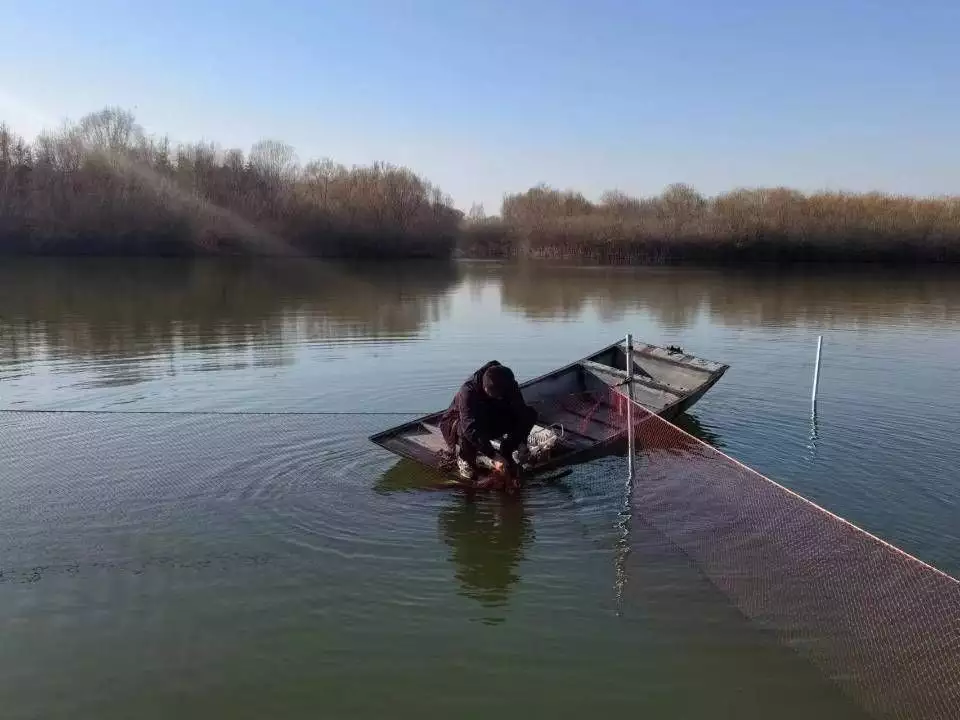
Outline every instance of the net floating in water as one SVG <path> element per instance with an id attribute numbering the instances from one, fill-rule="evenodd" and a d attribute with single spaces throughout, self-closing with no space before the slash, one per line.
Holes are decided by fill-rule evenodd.
<path id="1" fill-rule="evenodd" d="M 881 718 L 960 719 L 960 582 L 756 472 L 634 403 L 632 409 L 636 479 L 632 486 L 630 509 L 693 560 L 699 569 L 744 614 L 810 660 L 869 712 Z M 621 395 L 620 406 L 630 401 Z"/>

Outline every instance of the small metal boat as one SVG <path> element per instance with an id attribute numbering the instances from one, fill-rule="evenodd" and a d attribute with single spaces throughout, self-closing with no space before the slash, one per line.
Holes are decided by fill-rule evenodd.
<path id="1" fill-rule="evenodd" d="M 538 411 L 538 421 L 530 437 L 531 460 L 526 467 L 529 474 L 535 474 L 586 461 L 611 452 L 627 438 L 626 398 L 630 397 L 644 408 L 668 420 L 674 419 L 698 401 L 726 373 L 727 365 L 695 357 L 676 347 L 665 348 L 643 343 L 638 344 L 622 341 L 604 348 L 585 358 L 520 384 L 525 401 Z M 451 455 L 438 426 L 445 409 L 375 434 L 369 440 L 389 451 L 439 471 L 449 470 Z M 451 398 L 458 388 L 450 388 Z M 633 367 L 627 365 L 628 353 Z"/>

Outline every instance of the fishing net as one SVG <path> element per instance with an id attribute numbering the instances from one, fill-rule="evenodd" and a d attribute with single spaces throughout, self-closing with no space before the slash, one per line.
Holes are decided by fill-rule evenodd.
<path id="1" fill-rule="evenodd" d="M 558 440 L 546 454 L 599 444 L 621 460 L 582 464 L 570 482 L 622 485 L 628 426 L 633 426 L 635 475 L 625 512 L 679 551 L 753 624 L 770 631 L 835 682 L 872 715 L 883 718 L 960 718 L 960 583 L 821 508 L 732 459 L 610 388 L 557 396 L 536 406 L 541 416 L 533 436 Z M 4 549 L 2 582 L 28 581 L 37 570 L 24 538 L 49 520 L 75 523 L 78 529 L 102 512 L 151 513 L 169 496 L 254 498 L 319 482 L 344 484 L 352 493 L 375 478 L 378 491 L 421 488 L 391 455 L 373 449 L 367 435 L 414 418 L 410 415 L 264 415 L 260 417 L 177 414 L 0 415 L 0 449 L 6 461 L 0 475 L 0 544 Z M 198 469 L 195 458 L 204 457 L 221 471 Z M 91 483 L 83 479 L 109 475 L 109 482 Z"/>
<path id="2" fill-rule="evenodd" d="M 960 582 L 810 502 L 729 457 L 640 406 L 632 404 L 635 476 L 631 489 L 630 513 L 656 530 L 693 560 L 697 567 L 747 617 L 805 656 L 874 716 L 886 718 L 960 718 Z M 606 404 L 625 418 L 625 397 L 614 389 Z"/>

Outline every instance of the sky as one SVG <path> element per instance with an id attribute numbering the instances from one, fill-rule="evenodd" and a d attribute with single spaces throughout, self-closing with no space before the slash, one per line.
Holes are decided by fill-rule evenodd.
<path id="1" fill-rule="evenodd" d="M 476 201 L 495 213 L 504 195 L 542 183 L 596 197 L 606 189 L 651 196 L 671 182 L 685 182 L 710 195 L 737 187 L 788 186 L 804 190 L 872 190 L 925 195 L 960 194 L 960 7 L 958 0 L 810 0 L 803 2 L 691 0 L 339 0 L 227 1 L 0 0 L 0 119 L 27 137 L 109 105 L 131 109 L 147 131 L 179 141 L 213 140 L 224 147 L 246 147 L 268 137 L 293 145 L 301 161 L 325 157 L 350 165 L 382 160 L 408 166 L 442 188 L 465 210 Z"/>

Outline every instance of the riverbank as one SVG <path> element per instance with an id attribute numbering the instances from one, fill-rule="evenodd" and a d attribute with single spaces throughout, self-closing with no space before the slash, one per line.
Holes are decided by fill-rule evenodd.
<path id="1" fill-rule="evenodd" d="M 483 260 L 555 262 L 609 266 L 666 266 L 723 267 L 830 265 L 841 263 L 848 266 L 899 265 L 960 266 L 960 242 L 952 238 L 932 241 L 906 237 L 859 237 L 835 242 L 826 237 L 747 235 L 666 237 L 645 233 L 643 229 L 611 226 L 597 239 L 590 236 L 572 239 L 562 234 L 539 236 L 504 227 L 493 233 L 486 231 L 479 237 L 475 228 L 439 238 L 387 237 L 363 234 L 336 234 L 290 240 L 272 232 L 268 242 L 251 244 L 233 234 L 160 233 L 131 231 L 115 235 L 76 233 L 38 236 L 24 233 L 0 237 L 0 257 L 126 257 L 149 258 L 229 257 L 270 258 L 287 257 L 384 262 L 427 260 Z"/>
<path id="2" fill-rule="evenodd" d="M 595 263 L 606 265 L 691 265 L 706 266 L 766 264 L 790 265 L 815 263 L 822 264 L 960 264 L 960 239 L 953 237 L 932 239 L 899 236 L 861 235 L 837 239 L 827 236 L 813 236 L 802 234 L 775 234 L 759 231 L 743 234 L 690 234 L 679 237 L 670 237 L 649 231 L 641 225 L 599 224 L 572 231 L 568 227 L 544 228 L 534 232 L 502 226 L 496 233 L 486 230 L 481 234 L 470 228 L 463 234 L 459 243 L 462 257 L 476 259 L 528 259 Z"/>
<path id="3" fill-rule="evenodd" d="M 459 246 L 466 256 L 496 258 L 519 257 L 635 264 L 713 263 L 902 262 L 935 263 L 960 263 L 960 198 L 916 198 L 878 194 L 823 193 L 807 194 L 782 188 L 738 190 L 708 199 L 689 186 L 673 185 L 657 198 L 633 198 L 620 193 L 608 193 L 596 204 L 579 194 L 542 187 L 505 198 L 501 218 L 474 218 L 462 228 Z"/>
<path id="4" fill-rule="evenodd" d="M 580 193 L 539 186 L 504 198 L 499 216 L 487 217 L 479 207 L 464 215 L 439 188 L 409 169 L 382 163 L 348 168 L 325 159 L 301 165 L 291 147 L 271 140 L 258 143 L 247 153 L 206 143 L 173 146 L 169 140 L 146 135 L 128 111 L 108 108 L 29 143 L 0 125 L 0 255 L 194 256 L 199 255 L 301 256 L 387 260 L 403 258 L 519 258 L 572 260 L 616 264 L 859 262 L 960 263 L 960 197 L 916 198 L 875 193 L 804 193 L 787 189 L 740 189 L 708 198 L 686 185 L 670 185 L 660 196 L 641 198 L 608 191 L 595 203 Z"/>

